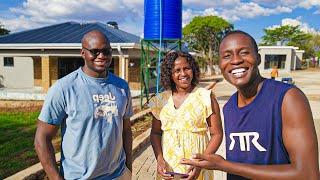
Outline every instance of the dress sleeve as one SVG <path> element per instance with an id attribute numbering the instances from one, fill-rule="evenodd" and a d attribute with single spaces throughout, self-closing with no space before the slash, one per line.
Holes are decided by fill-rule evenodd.
<path id="1" fill-rule="evenodd" d="M 65 97 L 63 94 L 63 89 L 60 84 L 58 80 L 49 90 L 46 96 L 45 95 L 45 100 L 40 114 L 38 118 L 40 120 L 49 124 L 54 125 L 60 125 L 62 121 L 66 116 L 65 107 L 66 109 Z"/>
<path id="2" fill-rule="evenodd" d="M 160 120 L 160 115 L 162 108 L 166 105 L 168 101 L 169 95 L 170 92 L 166 91 L 164 92 L 163 92 L 157 95 L 150 99 L 149 104 L 148 102 L 148 107 L 151 108 L 151 112 L 156 119 Z"/>

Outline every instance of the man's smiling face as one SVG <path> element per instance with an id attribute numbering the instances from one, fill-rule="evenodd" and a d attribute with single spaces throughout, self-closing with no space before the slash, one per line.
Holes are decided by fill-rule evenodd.
<path id="1" fill-rule="evenodd" d="M 235 33 L 228 36 L 222 41 L 219 50 L 219 66 L 224 77 L 227 81 L 238 88 L 243 87 L 248 85 L 248 83 L 255 79 L 258 74 L 258 66 L 260 62 L 260 57 L 256 51 L 254 45 L 252 41 L 249 37 L 244 34 L 239 33 Z"/>

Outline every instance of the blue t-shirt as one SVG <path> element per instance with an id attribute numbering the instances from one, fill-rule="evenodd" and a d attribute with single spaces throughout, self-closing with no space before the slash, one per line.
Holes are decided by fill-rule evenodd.
<path id="1" fill-rule="evenodd" d="M 294 86 L 273 80 L 265 79 L 259 92 L 253 101 L 246 106 L 239 108 L 238 105 L 238 93 L 233 94 L 232 96 L 223 108 L 225 127 L 226 145 L 226 159 L 230 161 L 243 163 L 264 165 L 271 164 L 286 164 L 290 163 L 289 156 L 284 145 L 282 135 L 282 122 L 281 109 L 284 96 L 287 91 Z M 241 179 L 246 179 L 241 177 L 230 174 L 228 174 L 228 180 Z"/>
<path id="2" fill-rule="evenodd" d="M 122 173 L 125 167 L 126 156 L 123 147 L 122 135 L 123 129 L 123 118 L 129 118 L 132 114 L 132 107 L 130 91 L 127 83 L 122 79 L 109 72 L 107 78 L 94 78 L 87 75 L 79 67 L 79 69 L 58 80 L 49 90 L 39 117 L 40 120 L 53 125 L 61 125 L 61 135 L 62 139 L 61 146 L 61 163 L 62 165 L 60 170 L 65 179 L 89 179 L 93 178 L 102 179 L 111 179 L 119 177 Z"/>

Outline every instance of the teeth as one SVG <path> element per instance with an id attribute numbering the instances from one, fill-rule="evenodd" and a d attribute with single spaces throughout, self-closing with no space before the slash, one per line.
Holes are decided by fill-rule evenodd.
<path id="1" fill-rule="evenodd" d="M 242 75 L 245 70 L 244 68 L 238 68 L 240 69 L 235 69 L 231 71 L 232 74 L 236 74 L 241 73 Z"/>
<path id="2" fill-rule="evenodd" d="M 234 73 L 234 76 L 239 77 L 240 77 L 245 73 L 241 72 L 238 72 L 240 73 Z"/>

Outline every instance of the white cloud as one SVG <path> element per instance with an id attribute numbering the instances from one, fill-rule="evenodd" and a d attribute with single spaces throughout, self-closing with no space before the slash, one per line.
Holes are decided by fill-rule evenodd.
<path id="1" fill-rule="evenodd" d="M 5 16 L 5 13 L 1 13 L 0 20 L 5 26 L 12 31 L 18 31 L 47 25 L 55 23 L 59 23 L 69 21 L 87 22 L 98 21 L 105 23 L 108 21 L 117 21 L 120 29 L 139 35 L 143 33 L 144 0 L 58 0 L 25 0 L 22 4 L 16 7 L 12 7 L 8 12 L 10 15 Z M 189 23 L 193 17 L 198 16 L 215 15 L 220 16 L 229 21 L 234 22 L 244 18 L 253 18 L 261 16 L 266 16 L 284 13 L 290 13 L 294 8 L 301 7 L 306 8 L 315 7 L 319 9 L 313 13 L 320 14 L 320 0 L 254 0 L 247 2 L 241 2 L 241 0 L 183 0 L 183 26 Z"/>
<path id="2" fill-rule="evenodd" d="M 223 10 L 221 15 L 226 18 L 232 21 L 234 21 L 238 20 L 242 18 L 253 18 L 259 16 L 268 16 L 273 14 L 288 13 L 292 11 L 292 9 L 285 7 L 279 6 L 273 9 L 269 8 L 265 8 L 256 3 L 251 2 L 249 3 L 243 3 L 239 6 L 233 9 L 229 10 Z"/>
<path id="3" fill-rule="evenodd" d="M 121 0 L 123 1 L 123 5 L 124 3 L 128 9 L 129 7 L 130 11 L 131 11 L 135 13 L 139 14 L 139 17 L 143 17 L 144 13 L 144 1 L 142 0 Z"/>
<path id="4" fill-rule="evenodd" d="M 84 22 L 99 21 L 105 23 L 109 21 L 117 21 L 121 29 L 122 24 L 128 23 L 128 16 L 132 20 L 129 22 L 143 21 L 143 1 L 135 0 L 110 0 L 106 1 L 94 0 L 86 1 L 88 0 L 25 0 L 21 6 L 10 8 L 10 12 L 14 15 L 10 18 L 6 18 L 0 15 L 1 20 L 5 26 L 12 31 L 20 31 L 26 29 L 35 28 L 40 26 L 44 26 L 49 24 L 70 21 L 77 21 Z M 141 27 L 135 27 L 141 29 Z"/>
<path id="5" fill-rule="evenodd" d="M 187 24 L 196 16 L 205 16 L 214 15 L 219 16 L 219 14 L 215 9 L 211 8 L 207 9 L 203 10 L 205 11 L 199 11 L 188 9 L 184 10 L 182 13 L 182 22 L 183 20 L 182 25 L 183 27 Z"/>
<path id="6" fill-rule="evenodd" d="M 38 23 L 31 21 L 23 15 L 22 15 L 18 17 L 13 19 L 9 19 L 1 18 L 0 16 L 0 22 L 2 22 L 5 28 L 11 30 L 9 31 L 14 32 L 18 30 L 29 29 L 31 29 L 36 27 L 43 26 L 43 24 L 42 23 Z"/>
<path id="7" fill-rule="evenodd" d="M 77 9 L 79 9 L 79 4 L 77 4 L 75 0 L 64 1 L 54 0 L 56 1 L 40 0 L 31 0 L 24 2 L 21 7 L 17 7 L 9 9 L 14 13 L 32 17 L 37 17 L 41 16 L 46 17 L 58 17 L 65 16 L 71 14 Z"/>
<path id="8" fill-rule="evenodd" d="M 305 32 L 306 33 L 320 33 L 320 31 L 318 31 L 314 28 L 310 27 L 308 23 L 301 22 L 301 17 L 297 17 L 296 19 L 287 18 L 283 19 L 282 18 L 281 25 L 276 25 L 269 27 L 266 28 L 269 29 L 273 29 L 277 28 L 281 26 L 289 25 L 294 26 L 299 26 L 301 31 Z"/>
<path id="9" fill-rule="evenodd" d="M 287 25 L 298 26 L 296 25 L 300 26 L 301 31 L 308 33 L 319 33 L 316 29 L 309 26 L 309 24 L 301 22 L 300 19 L 302 18 L 298 17 L 297 19 L 286 18 L 282 20 L 282 25 Z"/>
<path id="10" fill-rule="evenodd" d="M 232 22 L 240 20 L 242 18 L 253 18 L 259 16 L 268 16 L 273 14 L 286 13 L 292 12 L 292 9 L 286 7 L 280 6 L 277 7 L 272 9 L 273 8 L 265 8 L 256 3 L 251 2 L 249 3 L 242 3 L 237 5 L 232 8 L 224 9 L 220 10 L 219 8 L 215 9 L 216 8 L 208 8 L 204 10 L 198 10 L 186 9 L 183 13 L 183 26 L 187 24 L 191 21 L 193 17 L 197 16 L 201 16 L 214 15 L 220 16 L 227 20 Z"/>
<path id="11" fill-rule="evenodd" d="M 298 6 L 304 8 L 308 9 L 314 6 L 319 6 L 320 8 L 320 1 L 318 0 L 304 0 L 302 1 L 297 1 L 299 2 Z"/>
<path id="12" fill-rule="evenodd" d="M 312 7 L 317 6 L 319 7 L 320 5 L 320 1 L 318 0 L 252 0 L 252 2 L 254 2 L 260 5 L 262 5 L 266 7 L 270 7 L 283 6 L 294 9 L 296 8 L 300 8 L 309 9 Z"/>
<path id="13" fill-rule="evenodd" d="M 184 7 L 192 9 L 200 9 L 211 8 L 215 8 L 229 6 L 235 6 L 239 4 L 240 4 L 240 0 L 199 0 L 183 0 L 183 3 Z"/>
<path id="14" fill-rule="evenodd" d="M 299 16 L 297 19 L 293 19 L 289 18 L 282 19 L 282 25 L 286 25 L 297 26 L 301 26 L 302 23 L 301 22 L 299 19 L 301 18 Z"/>
<path id="15" fill-rule="evenodd" d="M 309 9 L 313 7 L 317 6 L 319 7 L 320 5 L 320 1 L 318 0 L 282 0 L 277 2 L 280 3 L 278 4 L 292 8 L 300 8 Z"/>

